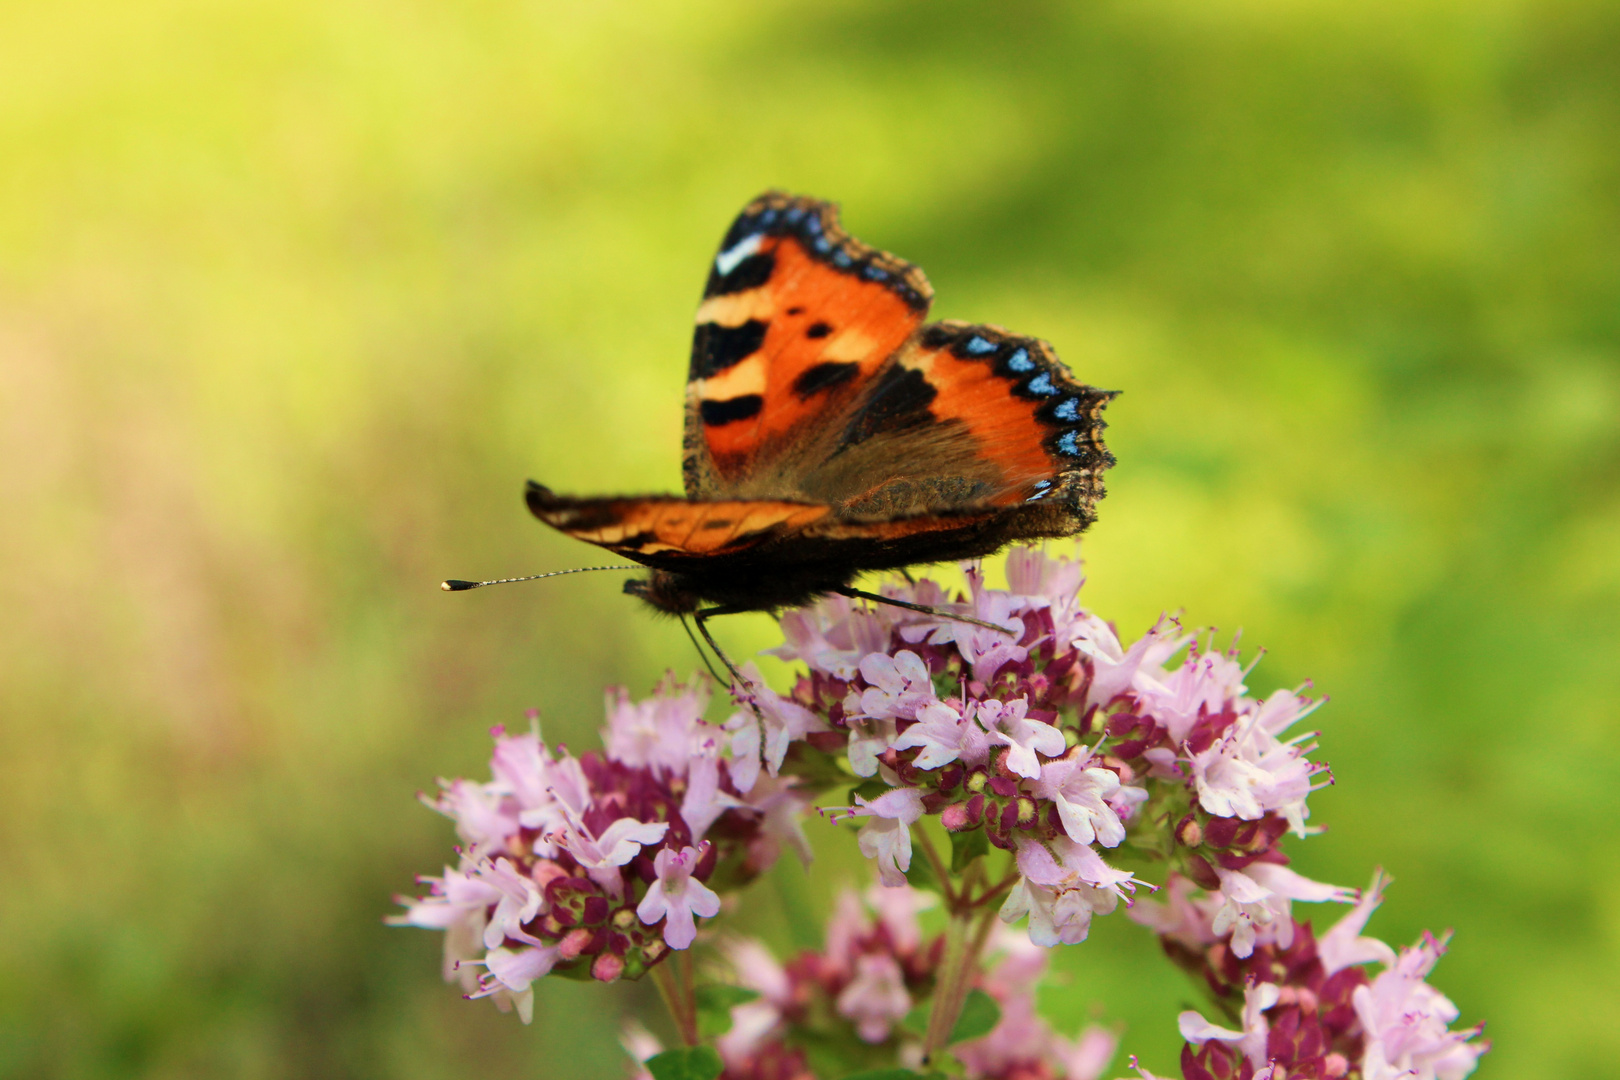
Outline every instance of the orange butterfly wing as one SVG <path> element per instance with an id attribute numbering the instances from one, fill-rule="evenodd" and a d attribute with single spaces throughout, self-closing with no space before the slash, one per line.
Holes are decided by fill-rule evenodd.
<path id="1" fill-rule="evenodd" d="M 794 496 L 791 474 L 803 472 L 832 449 L 821 436 L 836 435 L 839 426 L 827 420 L 847 413 L 870 380 L 911 336 L 925 316 L 933 291 L 919 268 L 854 240 L 839 227 L 836 205 L 772 192 L 752 201 L 736 219 L 716 256 L 697 315 L 688 385 L 684 470 L 688 496 Z"/>
<path id="2" fill-rule="evenodd" d="M 652 566 L 679 564 L 682 560 L 740 553 L 769 540 L 804 530 L 831 515 L 830 506 L 767 500 L 694 501 L 672 496 L 577 499 L 559 496 L 531 480 L 526 496 L 530 510 L 542 521 L 571 536 Z"/>

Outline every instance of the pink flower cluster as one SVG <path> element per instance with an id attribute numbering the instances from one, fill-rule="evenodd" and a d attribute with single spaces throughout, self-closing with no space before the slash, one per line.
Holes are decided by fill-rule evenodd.
<path id="1" fill-rule="evenodd" d="M 724 945 L 738 984 L 758 996 L 731 1009 L 731 1029 L 716 1042 L 725 1067 L 721 1080 L 814 1080 L 817 1075 L 843 1075 L 860 1065 L 860 1058 L 830 1059 L 828 1047 L 888 1044 L 890 1054 L 917 1066 L 921 1051 L 921 1034 L 900 1024 L 933 990 L 945 945 L 941 935 L 924 935 L 916 913 L 932 905 L 934 898 L 904 886 L 869 889 L 864 898 L 849 890 L 838 898 L 821 951 L 805 951 L 783 965 L 760 943 L 746 938 Z M 1034 991 L 1047 970 L 1046 952 L 1009 933 L 1000 943 L 1001 960 L 976 983 L 1000 1006 L 1000 1019 L 989 1033 L 951 1048 L 968 1080 L 1097 1080 L 1115 1052 L 1116 1040 L 1107 1030 L 1092 1026 L 1074 1041 L 1056 1034 L 1036 1012 Z M 642 1030 L 634 1029 L 625 1046 L 639 1062 L 663 1048 Z"/>
<path id="2" fill-rule="evenodd" d="M 639 977 L 675 949 L 687 949 L 696 938 L 696 920 L 719 913 L 717 887 L 740 885 L 771 865 L 784 840 L 808 855 L 797 823 L 805 804 L 787 779 L 761 778 L 719 754 L 728 732 L 703 720 L 708 694 L 698 685 L 667 681 L 648 699 L 634 703 L 622 689 L 608 694 L 604 755 L 550 751 L 537 732 L 514 735 L 496 727 L 490 781 L 442 781 L 439 795 L 423 800 L 456 822 L 458 865 L 420 881 L 431 886 L 428 896 L 399 898 L 408 909 L 390 922 L 445 930 L 445 978 L 460 981 L 470 997 L 492 997 L 503 1009 L 515 1006 L 526 1023 L 532 1016 L 532 982 L 550 973 L 577 971 L 603 981 Z"/>
<path id="3" fill-rule="evenodd" d="M 1308 760 L 1312 736 L 1284 736 L 1316 704 L 1288 690 L 1259 701 L 1248 696 L 1236 654 L 1215 652 L 1166 619 L 1127 648 L 1113 629 L 1079 605 L 1080 564 L 1017 548 L 1008 557 L 1009 590 L 988 589 L 970 568 L 971 597 L 956 605 L 934 581 L 886 591 L 894 598 L 965 614 L 1006 631 L 885 606 L 857 607 L 838 597 L 782 618 L 787 643 L 775 653 L 808 665 L 791 699 L 828 729 L 806 737 L 821 747 L 843 734 L 850 768 L 875 788 L 842 813 L 865 819 L 860 849 L 877 862 L 884 884 L 899 885 L 911 867 L 911 825 L 929 813 L 958 835 L 982 829 L 988 843 L 1015 853 L 1019 877 L 1001 912 L 1008 921 L 1027 918 L 1031 941 L 1044 945 L 1084 941 L 1093 915 L 1112 912 L 1141 882 L 1108 864 L 1100 851 L 1119 847 L 1134 830 L 1148 834 L 1137 846 L 1158 850 L 1165 820 L 1177 822 L 1174 866 L 1233 899 L 1227 917 L 1239 926 L 1238 949 L 1292 900 L 1346 899 L 1344 891 L 1310 883 L 1288 871 L 1275 843 L 1287 831 L 1305 835 L 1306 799 L 1324 768 Z"/>
<path id="4" fill-rule="evenodd" d="M 1143 901 L 1131 917 L 1156 931 L 1168 956 L 1203 982 L 1237 1028 L 1216 1025 L 1194 1010 L 1181 1013 L 1179 1027 L 1185 1040 L 1180 1067 L 1185 1080 L 1330 1080 L 1355 1074 L 1363 1080 L 1459 1080 L 1470 1073 L 1489 1043 L 1477 1040 L 1481 1027 L 1450 1030 L 1459 1015 L 1455 1005 L 1423 980 L 1445 951 L 1445 942 L 1426 935 L 1416 946 L 1398 951 L 1361 932 L 1381 901 L 1385 881 L 1378 875 L 1351 911 L 1318 939 L 1309 925 L 1284 916 L 1266 924 L 1241 956 L 1235 946 L 1235 930 L 1220 919 L 1226 903 L 1219 894 L 1202 895 L 1188 878 L 1172 876 L 1164 903 Z M 1381 964 L 1384 970 L 1371 978 L 1362 965 Z"/>

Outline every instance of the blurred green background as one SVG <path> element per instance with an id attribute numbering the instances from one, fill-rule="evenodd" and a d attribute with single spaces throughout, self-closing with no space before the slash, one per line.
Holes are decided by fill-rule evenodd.
<path id="1" fill-rule="evenodd" d="M 1611 1075 L 1620 1046 L 1620 705 L 1620 6 L 1574 0 L 1141 0 L 1131 3 L 665 2 L 60 0 L 0 6 L 0 1075 L 28 1077 L 618 1077 L 618 1017 L 654 1007 L 643 989 L 544 984 L 533 1029 L 439 983 L 437 934 L 383 927 L 390 896 L 449 857 L 450 827 L 412 800 L 439 775 L 484 775 L 488 727 L 539 705 L 550 737 L 593 746 L 604 682 L 646 691 L 662 670 L 696 665 L 686 638 L 619 595 L 620 575 L 588 575 L 452 598 L 435 589 L 442 576 L 501 576 L 599 561 L 530 520 L 519 501 L 525 476 L 580 493 L 678 489 L 680 402 L 692 312 L 716 243 L 739 206 L 769 185 L 840 199 L 854 234 L 923 265 L 937 289 L 936 316 L 995 322 L 1051 340 L 1082 380 L 1126 391 L 1108 412 L 1118 465 L 1087 548 L 1090 604 L 1134 635 L 1168 607 L 1269 648 L 1256 689 L 1312 678 L 1334 700 L 1318 717 L 1339 785 L 1312 800 L 1329 834 L 1292 848 L 1306 873 L 1355 885 L 1381 863 L 1398 881 L 1373 928 L 1395 942 L 1452 925 L 1458 936 L 1434 980 L 1498 1041 L 1478 1075 L 1521 1078 Z M 1067 1026 L 1090 1014 L 1130 1024 L 1125 1043 L 1157 1071 L 1173 1070 L 1174 1012 L 1191 995 L 1145 937 L 1118 916 L 1061 958 L 1048 1004 Z M 769 931 L 804 876 L 794 865 L 758 889 L 754 919 Z M 771 643 L 759 616 L 721 625 L 737 653 Z"/>

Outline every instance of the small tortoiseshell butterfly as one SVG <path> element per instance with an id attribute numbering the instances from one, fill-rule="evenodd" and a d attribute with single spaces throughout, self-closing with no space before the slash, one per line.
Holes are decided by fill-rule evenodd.
<path id="1" fill-rule="evenodd" d="M 686 496 L 570 498 L 530 481 L 526 504 L 546 524 L 652 568 L 648 579 L 628 581 L 625 590 L 668 614 L 706 616 L 800 605 L 828 592 L 890 601 L 849 588 L 858 573 L 988 555 L 1012 541 L 1073 535 L 1092 523 L 1103 488 L 1099 474 L 1114 462 L 1101 440 L 1101 411 L 1114 394 L 1077 383 L 1046 342 L 954 321 L 923 324 L 933 293 L 921 269 L 863 244 L 840 229 L 835 204 L 770 191 L 745 207 L 721 242 L 698 310 L 687 386 L 683 468 Z"/>

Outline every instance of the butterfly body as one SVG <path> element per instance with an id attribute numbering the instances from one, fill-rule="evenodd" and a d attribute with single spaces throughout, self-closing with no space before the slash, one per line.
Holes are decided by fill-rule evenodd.
<path id="1" fill-rule="evenodd" d="M 1102 471 L 1114 462 L 1101 441 L 1101 411 L 1114 394 L 1077 383 L 1046 343 L 989 326 L 953 322 L 923 323 L 933 292 L 919 269 L 843 234 L 832 204 L 770 192 L 747 206 L 722 241 L 698 312 L 687 391 L 683 468 L 686 496 L 576 499 L 560 496 L 531 481 L 527 505 L 542 522 L 651 567 L 650 579 L 628 583 L 627 591 L 672 614 L 696 613 L 705 602 L 729 611 L 773 610 L 846 589 L 859 573 L 987 555 L 1014 541 L 1073 535 L 1094 521 Z"/>

